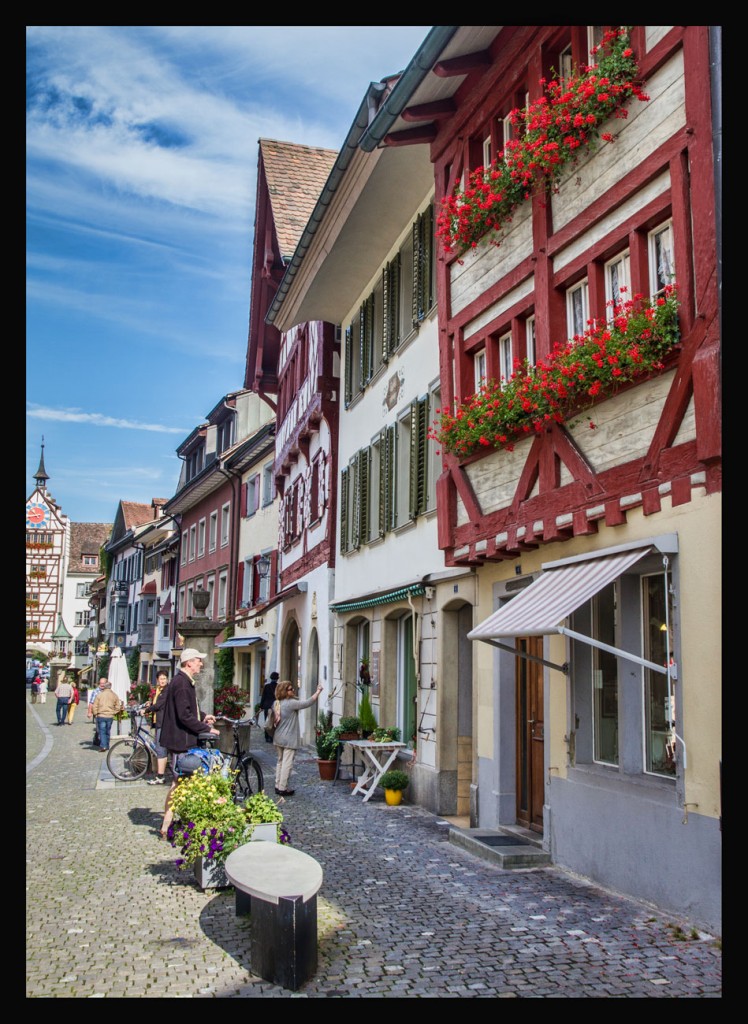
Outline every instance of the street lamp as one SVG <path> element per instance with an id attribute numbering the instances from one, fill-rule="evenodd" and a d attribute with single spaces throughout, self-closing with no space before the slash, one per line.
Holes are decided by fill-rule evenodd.
<path id="1" fill-rule="evenodd" d="M 262 555 L 257 562 L 257 571 L 261 579 L 266 579 L 269 574 L 271 566 L 271 561 L 266 555 Z"/>

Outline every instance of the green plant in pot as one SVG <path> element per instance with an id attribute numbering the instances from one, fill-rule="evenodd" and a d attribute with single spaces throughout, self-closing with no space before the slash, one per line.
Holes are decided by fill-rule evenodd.
<path id="1" fill-rule="evenodd" d="M 401 737 L 401 730 L 397 727 L 376 727 L 372 732 L 369 738 L 373 742 L 399 742 Z"/>
<path id="2" fill-rule="evenodd" d="M 402 798 L 402 792 L 409 784 L 410 779 L 408 773 L 400 769 L 390 769 L 381 776 L 380 783 L 385 791 L 385 798 L 388 805 L 396 805 L 400 803 Z"/>
<path id="3" fill-rule="evenodd" d="M 366 738 L 371 732 L 377 728 L 377 722 L 371 706 L 368 688 L 364 686 L 362 688 L 362 694 L 359 705 L 358 711 L 358 715 L 360 722 L 362 735 Z"/>
<path id="4" fill-rule="evenodd" d="M 357 716 L 343 716 L 337 727 L 341 739 L 353 739 L 358 738 L 361 730 L 361 719 Z"/>
<path id="5" fill-rule="evenodd" d="M 320 778 L 328 781 L 334 779 L 337 765 L 337 757 L 339 738 L 339 732 L 337 727 L 325 732 L 318 730 L 316 736 L 316 746 Z"/>

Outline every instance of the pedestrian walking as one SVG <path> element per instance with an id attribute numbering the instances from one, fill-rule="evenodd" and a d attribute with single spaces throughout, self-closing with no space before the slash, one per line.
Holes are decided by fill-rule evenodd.
<path id="1" fill-rule="evenodd" d="M 161 714 L 160 742 L 167 749 L 171 764 L 173 779 L 166 798 L 160 836 L 165 839 L 173 817 L 171 798 L 177 783 L 177 756 L 197 744 L 198 736 L 208 734 L 219 736 L 219 731 L 214 728 L 215 717 L 201 712 L 198 705 L 194 678 L 203 669 L 204 655 L 195 648 L 184 648 L 180 655 L 180 668 L 161 695 L 162 706 L 158 709 Z"/>
<path id="2" fill-rule="evenodd" d="M 94 699 L 91 709 L 96 721 L 99 738 L 99 748 L 101 752 L 106 752 L 109 748 L 112 724 L 115 715 L 124 709 L 124 702 L 112 691 L 110 680 L 102 678 L 99 684 L 100 693 Z"/>
<path id="3" fill-rule="evenodd" d="M 68 724 L 72 725 L 74 720 L 75 712 L 80 700 L 80 692 L 74 680 L 71 684 L 72 686 L 72 695 L 68 706 L 67 721 Z"/>
<path id="4" fill-rule="evenodd" d="M 287 680 L 278 683 L 276 689 L 276 702 L 274 706 L 276 725 L 273 740 L 277 756 L 275 783 L 275 793 L 286 797 L 294 794 L 294 789 L 287 789 L 296 751 L 301 745 L 299 721 L 299 711 L 312 705 L 318 700 L 323 688 L 320 683 L 311 698 L 302 701 L 296 698 L 293 683 Z"/>
<path id="5" fill-rule="evenodd" d="M 66 676 L 56 687 L 55 694 L 57 701 L 56 711 L 57 725 L 61 726 L 65 724 L 68 712 L 69 703 L 73 692 L 73 688 L 68 678 Z"/>
<path id="6" fill-rule="evenodd" d="M 31 703 L 36 705 L 40 694 L 40 687 L 41 677 L 38 671 L 32 679 L 31 688 Z"/>
<path id="7" fill-rule="evenodd" d="M 39 680 L 39 699 L 40 703 L 44 704 L 46 703 L 48 688 L 48 681 L 46 676 L 40 675 Z"/>
<path id="8" fill-rule="evenodd" d="M 276 689 L 279 678 L 279 672 L 272 672 L 262 691 L 260 705 L 260 711 L 264 711 L 264 721 L 267 723 L 268 716 L 276 698 Z M 272 744 L 272 738 L 265 733 L 265 741 Z"/>

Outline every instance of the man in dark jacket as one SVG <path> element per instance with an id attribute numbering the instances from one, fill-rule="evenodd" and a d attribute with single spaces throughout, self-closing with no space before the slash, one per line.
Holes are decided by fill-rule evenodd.
<path id="1" fill-rule="evenodd" d="M 267 722 L 267 718 L 275 700 L 275 692 L 277 683 L 279 679 L 279 672 L 271 672 L 269 681 L 264 685 L 261 697 L 260 708 L 265 714 L 265 722 Z M 271 743 L 273 742 L 272 738 L 266 734 L 265 736 L 266 742 Z"/>
<path id="2" fill-rule="evenodd" d="M 178 755 L 196 744 L 199 735 L 219 735 L 219 731 L 214 728 L 215 716 L 203 715 L 199 710 L 194 679 L 203 668 L 204 655 L 194 648 L 185 648 L 180 655 L 180 669 L 162 692 L 154 708 L 161 722 L 160 743 L 169 751 L 173 780 L 166 798 L 165 811 L 160 833 L 164 838 L 174 816 L 170 806 L 170 798 L 177 783 L 176 762 Z"/>

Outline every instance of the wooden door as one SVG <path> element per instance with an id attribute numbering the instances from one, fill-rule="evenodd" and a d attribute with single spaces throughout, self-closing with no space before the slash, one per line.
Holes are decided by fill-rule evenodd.
<path id="1" fill-rule="evenodd" d="M 519 655 L 516 659 L 516 719 L 517 743 L 517 822 L 542 834 L 543 828 L 544 778 L 544 714 L 543 691 L 543 666 Z M 517 639 L 517 649 L 542 658 L 542 637 Z"/>

